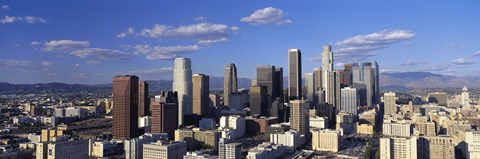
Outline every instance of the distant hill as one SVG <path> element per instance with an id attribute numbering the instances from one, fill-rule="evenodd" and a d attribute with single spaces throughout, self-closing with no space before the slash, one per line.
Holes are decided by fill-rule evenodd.
<path id="1" fill-rule="evenodd" d="M 421 89 L 426 88 L 460 88 L 466 86 L 472 88 L 480 87 L 480 77 L 461 77 L 444 75 L 436 74 L 428 72 L 399 72 L 395 73 L 380 73 L 380 87 L 387 88 L 397 87 L 408 88 L 417 88 Z"/>
<path id="2" fill-rule="evenodd" d="M 470 88 L 475 88 L 480 87 L 480 77 L 460 77 L 436 74 L 428 72 L 400 72 L 396 73 L 380 73 L 380 85 L 381 89 L 394 90 L 422 89 L 427 88 L 462 88 L 464 85 Z M 111 91 L 111 84 L 86 85 L 82 84 L 51 83 L 27 84 L 12 84 L 4 82 L 0 82 L 0 94 L 30 94 L 53 93 L 63 93 L 86 92 L 91 93 L 101 91 Z M 155 92 L 168 90 L 172 90 L 172 80 L 149 80 L 149 92 Z M 224 78 L 222 77 L 210 77 L 210 90 L 222 90 Z M 238 87 L 247 89 L 250 87 L 251 79 L 243 78 L 238 78 Z M 284 76 L 284 87 L 286 87 L 288 83 L 288 78 Z"/>

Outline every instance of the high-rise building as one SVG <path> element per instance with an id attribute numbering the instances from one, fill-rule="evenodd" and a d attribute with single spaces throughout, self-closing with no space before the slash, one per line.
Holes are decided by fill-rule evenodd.
<path id="1" fill-rule="evenodd" d="M 396 96 L 394 92 L 387 92 L 385 93 L 384 94 L 384 113 L 387 114 L 395 114 L 397 112 L 396 101 Z"/>
<path id="2" fill-rule="evenodd" d="M 284 104 L 281 100 L 282 99 L 279 98 L 275 99 L 271 106 L 270 111 L 270 117 L 277 117 L 279 123 L 284 123 L 282 122 L 286 121 L 286 112 Z"/>
<path id="3" fill-rule="evenodd" d="M 275 87 L 274 85 L 275 90 L 274 91 L 278 93 L 277 96 L 278 97 L 280 98 L 281 102 L 284 102 L 283 87 L 283 68 L 281 67 L 276 67 L 275 70 L 275 75 L 274 79 Z M 275 98 L 272 98 L 272 100 L 275 100 Z"/>
<path id="4" fill-rule="evenodd" d="M 347 87 L 346 87 L 341 89 L 341 98 L 340 111 L 342 111 L 347 112 L 352 114 L 357 115 L 357 105 L 358 107 L 357 100 L 357 91 L 355 88 Z"/>
<path id="5" fill-rule="evenodd" d="M 468 159 L 478 159 L 480 155 L 480 131 L 476 130 L 478 131 L 469 131 L 465 132 L 465 136 L 466 148 L 465 153 L 466 153 L 465 157 Z"/>
<path id="6" fill-rule="evenodd" d="M 276 71 L 275 66 L 269 66 L 257 66 L 257 75 L 256 84 L 260 86 L 265 86 L 267 90 L 267 94 L 269 99 L 268 101 L 269 105 L 275 98 L 279 96 L 278 88 L 274 88 L 279 85 L 276 84 L 277 80 L 275 80 Z"/>
<path id="7" fill-rule="evenodd" d="M 331 50 L 331 46 L 329 45 L 325 45 L 323 46 L 322 59 L 322 71 L 324 76 L 322 77 L 325 79 L 322 79 L 323 83 L 322 86 L 324 86 L 324 89 L 327 89 L 328 85 L 328 81 L 327 76 L 328 78 L 328 72 L 332 72 L 334 68 L 333 65 L 334 61 L 333 60 L 333 53 Z"/>
<path id="8" fill-rule="evenodd" d="M 174 132 L 178 125 L 178 100 L 177 93 L 169 91 L 167 92 L 161 92 L 161 94 L 151 99 L 152 116 L 152 120 L 151 133 L 167 133 L 171 140 L 172 138 L 173 140 Z"/>
<path id="9" fill-rule="evenodd" d="M 314 79 L 315 79 L 314 73 L 305 73 L 305 84 L 304 99 L 308 100 L 310 104 L 310 107 L 312 107 L 317 104 L 315 102 L 314 104 L 315 88 L 315 83 Z"/>
<path id="10" fill-rule="evenodd" d="M 382 132 L 384 136 L 391 136 L 404 137 L 408 137 L 412 135 L 412 125 L 408 123 L 383 123 L 382 128 Z"/>
<path id="11" fill-rule="evenodd" d="M 211 93 L 209 94 L 210 102 L 211 102 L 210 105 L 214 107 L 216 107 L 220 106 L 220 95 L 219 95 L 216 93 Z"/>
<path id="12" fill-rule="evenodd" d="M 231 93 L 237 92 L 238 87 L 237 78 L 237 69 L 235 64 L 233 63 L 229 63 L 231 64 L 227 64 L 225 69 L 224 76 L 224 89 L 223 102 L 225 106 L 228 106 L 229 102 L 229 97 Z"/>
<path id="13" fill-rule="evenodd" d="M 387 137 L 383 137 L 381 138 L 380 139 L 380 159 L 416 159 L 417 157 L 417 138 L 415 137 L 402 138 L 394 137 L 389 138 Z"/>
<path id="14" fill-rule="evenodd" d="M 426 137 L 423 136 L 419 137 L 417 142 L 418 154 L 418 158 L 427 159 L 454 159 L 455 157 L 455 150 L 454 145 L 453 138 L 448 136 L 440 136 Z"/>
<path id="15" fill-rule="evenodd" d="M 243 144 L 236 142 L 232 143 L 225 144 L 225 159 L 241 159 L 242 153 L 241 155 L 242 151 L 241 145 Z"/>
<path id="16" fill-rule="evenodd" d="M 323 151 L 338 152 L 339 148 L 340 136 L 341 133 L 339 131 L 326 129 L 322 130 L 314 129 L 312 132 L 312 149 L 318 151 Z"/>
<path id="17" fill-rule="evenodd" d="M 289 99 L 291 100 L 300 99 L 302 96 L 302 83 L 301 85 L 302 79 L 302 70 L 301 65 L 302 67 L 301 58 L 301 51 L 298 49 L 289 49 L 288 54 L 288 65 L 289 69 L 288 70 L 289 74 L 288 76 L 289 80 L 288 81 L 288 85 Z"/>
<path id="18" fill-rule="evenodd" d="M 154 143 L 144 144 L 143 147 L 143 158 L 146 159 L 183 159 L 183 156 L 187 153 L 186 142 L 169 142 L 158 140 L 160 141 L 158 141 Z"/>
<path id="19" fill-rule="evenodd" d="M 210 102 L 209 93 L 209 76 L 202 74 L 195 74 L 192 76 L 193 90 L 193 114 L 201 115 L 201 116 L 205 117 L 210 116 L 209 111 Z"/>
<path id="20" fill-rule="evenodd" d="M 351 64 L 344 64 L 343 77 L 341 83 L 342 87 L 348 87 L 352 86 L 352 69 L 353 65 Z"/>
<path id="21" fill-rule="evenodd" d="M 463 108 L 469 108 L 470 106 L 470 101 L 468 89 L 465 85 L 462 90 L 462 94 L 461 95 L 462 99 L 461 100 L 461 104 Z"/>
<path id="22" fill-rule="evenodd" d="M 146 81 L 140 80 L 138 86 L 139 90 L 138 91 L 138 115 L 139 117 L 148 115 L 150 114 L 149 101 L 148 88 L 148 84 Z"/>
<path id="23" fill-rule="evenodd" d="M 360 96 L 360 100 L 365 102 L 366 105 L 371 106 L 374 104 L 378 104 L 380 103 L 379 80 L 379 68 L 378 63 L 376 61 L 372 62 L 356 63 L 352 64 L 352 84 L 355 88 L 360 89 L 365 89 L 365 99 L 361 99 L 364 97 Z M 361 104 L 363 104 L 362 101 Z"/>
<path id="24" fill-rule="evenodd" d="M 314 102 L 316 106 L 319 102 L 324 102 L 326 101 L 322 101 L 323 98 L 321 98 L 322 93 L 319 92 L 322 92 L 322 76 L 322 68 L 314 68 L 313 72 L 314 80 L 314 84 L 315 88 L 314 89 L 315 93 L 314 98 Z"/>
<path id="25" fill-rule="evenodd" d="M 188 58 L 176 58 L 174 62 L 174 70 L 173 91 L 176 91 L 178 96 L 178 125 L 182 125 L 184 123 L 183 119 L 185 114 L 186 115 L 192 114 L 192 79 L 191 60 Z"/>
<path id="26" fill-rule="evenodd" d="M 36 145 L 43 145 L 38 147 L 37 150 L 45 148 L 48 153 L 37 153 L 37 154 L 36 158 L 47 159 L 61 159 L 65 158 L 74 159 L 83 159 L 88 158 L 89 154 L 89 144 L 88 140 L 85 140 L 82 139 L 78 140 L 69 140 L 57 141 L 45 143 L 39 143 Z M 38 157 L 38 154 L 42 155 Z"/>
<path id="27" fill-rule="evenodd" d="M 289 102 L 291 103 L 290 115 L 291 119 L 290 120 L 291 129 L 297 130 L 299 132 L 303 135 L 308 136 L 309 136 L 309 117 L 308 112 L 309 110 L 308 101 L 304 100 L 293 100 Z"/>
<path id="28" fill-rule="evenodd" d="M 428 102 L 431 103 L 435 103 L 441 106 L 447 106 L 448 104 L 448 97 L 446 93 L 438 92 L 434 92 L 432 93 L 428 93 Z"/>
<path id="29" fill-rule="evenodd" d="M 131 75 L 122 75 L 113 77 L 113 101 L 115 105 L 113 109 L 113 125 L 112 132 L 113 138 L 118 139 L 126 139 L 133 138 L 138 136 L 138 92 L 138 88 L 139 80 L 137 76 Z"/>
<path id="30" fill-rule="evenodd" d="M 253 115 L 269 116 L 270 114 L 270 112 L 268 110 L 268 105 L 269 107 L 268 100 L 267 88 L 266 86 L 258 85 L 252 85 L 250 88 L 250 114 Z"/>
<path id="31" fill-rule="evenodd" d="M 298 131 L 293 130 L 289 130 L 289 131 L 282 133 L 274 133 L 270 134 L 270 142 L 277 144 L 280 144 L 288 147 L 292 150 L 296 150 L 301 144 L 302 146 L 300 134 Z"/>
<path id="32" fill-rule="evenodd" d="M 343 76 L 343 70 L 336 70 L 335 73 L 335 83 L 334 92 L 335 100 L 335 104 L 334 106 L 338 109 L 340 107 L 341 101 L 341 88 L 343 88 L 341 84 L 341 83 Z"/>
<path id="33" fill-rule="evenodd" d="M 338 109 L 336 102 L 336 92 L 335 92 L 337 84 L 336 76 L 337 76 L 335 71 L 325 71 L 326 75 L 327 78 L 325 78 L 327 82 L 325 88 L 325 98 L 327 103 L 335 107 L 337 107 L 337 111 Z"/>
<path id="34" fill-rule="evenodd" d="M 230 139 L 226 138 L 221 138 L 219 139 L 218 148 L 218 158 L 221 159 L 226 159 L 226 144 L 230 143 Z"/>

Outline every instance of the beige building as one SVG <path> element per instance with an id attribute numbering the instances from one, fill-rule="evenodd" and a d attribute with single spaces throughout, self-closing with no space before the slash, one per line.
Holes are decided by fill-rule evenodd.
<path id="1" fill-rule="evenodd" d="M 39 159 L 62 159 L 66 158 L 71 159 L 83 159 L 88 158 L 89 154 L 89 145 L 88 140 L 62 140 L 64 141 L 47 142 L 37 143 L 36 154 L 36 158 Z"/>
<path id="2" fill-rule="evenodd" d="M 193 114 L 201 115 L 205 117 L 209 115 L 209 107 L 210 103 L 209 92 L 209 76 L 202 74 L 195 74 L 192 76 L 193 94 L 192 92 L 193 100 L 192 102 L 193 106 Z"/>
<path id="3" fill-rule="evenodd" d="M 480 159 L 480 131 L 467 131 L 469 132 L 465 132 L 465 136 L 466 148 L 465 153 L 466 153 L 465 157 L 467 158 L 474 159 Z"/>
<path id="4" fill-rule="evenodd" d="M 416 159 L 417 157 L 417 139 L 416 137 L 412 137 L 404 138 L 394 137 L 388 138 L 382 137 L 380 140 L 380 158 L 383 159 Z"/>
<path id="5" fill-rule="evenodd" d="M 387 92 L 385 93 L 384 94 L 384 110 L 385 114 L 395 114 L 397 112 L 396 101 L 396 96 L 394 92 Z"/>
<path id="6" fill-rule="evenodd" d="M 291 105 L 290 116 L 290 120 L 291 128 L 298 131 L 301 135 L 309 136 L 309 114 L 308 116 L 309 105 L 308 101 L 304 100 L 294 100 L 290 101 Z"/>
<path id="7" fill-rule="evenodd" d="M 382 131 L 383 135 L 388 136 L 409 137 L 410 135 L 411 137 L 412 128 L 411 124 L 403 123 L 385 123 L 384 122 Z"/>
<path id="8" fill-rule="evenodd" d="M 325 130 L 320 130 L 316 129 L 312 131 L 312 149 L 318 151 L 323 151 L 338 152 L 339 148 L 340 132 L 340 131 L 324 129 Z"/>
<path id="9" fill-rule="evenodd" d="M 160 140 L 155 143 L 145 144 L 143 146 L 143 159 L 183 159 L 183 157 L 187 152 L 187 144 L 184 142 L 172 142 L 160 141 Z"/>
<path id="10" fill-rule="evenodd" d="M 358 124 L 357 122 L 356 129 L 356 133 L 361 134 L 373 135 L 374 133 L 374 126 L 369 124 Z"/>
<path id="11" fill-rule="evenodd" d="M 436 136 L 435 122 L 421 122 L 419 123 L 415 123 L 415 126 L 414 131 L 416 135 L 431 136 Z"/>
<path id="12" fill-rule="evenodd" d="M 217 130 L 202 130 L 198 128 L 195 128 L 191 129 L 179 129 L 175 130 L 175 141 L 186 141 L 188 150 L 193 150 L 199 145 L 204 148 L 211 148 L 216 149 L 218 148 L 219 134 Z"/>
<path id="13" fill-rule="evenodd" d="M 454 146 L 453 139 L 452 137 L 444 136 L 435 136 L 433 137 L 419 137 L 418 142 L 418 152 L 419 150 L 418 156 L 419 158 L 430 159 L 454 159 L 455 157 L 455 150 Z"/>
<path id="14" fill-rule="evenodd" d="M 53 138 L 58 136 L 62 136 L 63 135 L 63 131 L 62 130 L 58 130 L 52 129 L 54 130 L 46 129 L 42 129 L 41 134 L 41 142 L 51 141 L 52 139 Z"/>

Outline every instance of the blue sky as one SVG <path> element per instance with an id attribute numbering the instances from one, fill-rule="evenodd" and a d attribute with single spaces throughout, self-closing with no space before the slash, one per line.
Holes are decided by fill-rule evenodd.
<path id="1" fill-rule="evenodd" d="M 377 61 L 383 72 L 426 71 L 443 74 L 465 76 L 476 76 L 480 73 L 478 62 L 480 58 L 480 1 L 395 1 L 336 1 L 332 0 L 288 1 L 232 1 L 228 0 L 208 1 L 144 1 L 92 0 L 54 1 L 0 0 L 0 81 L 14 83 L 58 82 L 91 84 L 110 83 L 113 76 L 119 74 L 134 74 L 145 80 L 172 79 L 173 57 L 188 57 L 192 59 L 192 68 L 194 73 L 202 73 L 212 76 L 222 76 L 226 63 L 237 63 L 239 77 L 255 79 L 257 65 L 272 65 L 284 67 L 286 75 L 287 53 L 288 48 L 297 48 L 302 50 L 303 72 L 312 72 L 313 68 L 322 66 L 319 58 L 324 44 L 332 44 L 337 69 L 343 63 L 367 61 Z"/>

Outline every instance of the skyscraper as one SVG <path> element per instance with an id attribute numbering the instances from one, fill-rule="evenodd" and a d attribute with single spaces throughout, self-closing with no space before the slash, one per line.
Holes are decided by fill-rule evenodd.
<path id="1" fill-rule="evenodd" d="M 371 106 L 374 104 L 379 104 L 380 102 L 379 81 L 379 67 L 376 61 L 372 62 L 365 62 L 360 64 L 355 62 L 352 66 L 352 82 L 354 87 L 358 89 L 362 89 L 361 88 L 365 89 L 365 98 L 367 99 L 361 99 L 361 101 L 365 101 L 367 106 Z"/>
<path id="2" fill-rule="evenodd" d="M 182 125 L 184 121 L 183 122 L 183 117 L 184 115 L 188 115 L 192 113 L 192 79 L 191 60 L 188 58 L 176 58 L 174 64 L 174 72 L 173 91 L 176 91 L 178 96 L 178 125 Z"/>
<path id="3" fill-rule="evenodd" d="M 145 116 L 150 114 L 149 102 L 148 91 L 148 84 L 146 81 L 140 80 L 138 86 L 139 90 L 138 91 L 138 116 Z"/>
<path id="4" fill-rule="evenodd" d="M 290 102 L 291 106 L 290 115 L 291 119 L 290 120 L 291 128 L 301 133 L 302 135 L 309 136 L 309 119 L 308 110 L 309 112 L 308 102 L 305 100 L 293 100 L 291 101 Z"/>
<path id="5" fill-rule="evenodd" d="M 305 87 L 303 88 L 307 89 L 303 92 L 305 92 L 304 96 L 309 102 L 311 107 L 315 105 L 314 104 L 316 105 L 316 103 L 314 103 L 315 87 L 315 80 L 314 82 L 315 77 L 313 73 L 305 73 L 305 83 L 304 81 Z"/>
<path id="6" fill-rule="evenodd" d="M 267 92 L 267 88 L 266 86 L 256 85 L 252 85 L 250 88 L 250 115 L 257 115 L 266 116 L 270 115 L 268 111 L 268 105 L 269 107 L 267 96 L 268 96 Z"/>
<path id="7" fill-rule="evenodd" d="M 277 97 L 281 97 L 282 91 L 283 86 L 279 85 L 283 83 L 283 77 L 279 78 L 280 75 L 281 77 L 283 73 L 283 69 L 281 67 L 279 68 L 274 67 L 276 66 L 272 66 L 268 65 L 270 66 L 257 66 L 257 76 L 256 83 L 257 85 L 266 86 L 267 88 L 267 94 L 270 98 L 268 102 L 270 105 Z"/>
<path id="8" fill-rule="evenodd" d="M 202 74 L 195 74 L 192 76 L 193 90 L 193 114 L 201 115 L 201 116 L 205 117 L 210 115 L 209 112 L 209 106 L 210 102 L 209 95 L 209 76 Z"/>
<path id="9" fill-rule="evenodd" d="M 333 106 L 336 106 L 336 101 L 335 94 L 336 94 L 335 90 L 336 90 L 335 88 L 337 84 L 336 81 L 336 72 L 334 71 L 326 71 L 327 74 L 326 75 L 327 78 L 325 78 L 327 82 L 326 85 L 325 94 L 325 98 L 327 103 Z"/>
<path id="10" fill-rule="evenodd" d="M 229 95 L 232 93 L 237 92 L 238 87 L 237 78 L 237 69 L 235 64 L 233 63 L 231 63 L 226 65 L 224 76 L 224 93 L 223 97 L 224 105 L 227 106 L 228 106 L 229 102 Z"/>
<path id="11" fill-rule="evenodd" d="M 331 46 L 329 45 L 325 45 L 323 46 L 322 59 L 322 71 L 323 77 L 322 82 L 323 89 L 326 90 L 328 89 L 328 72 L 332 72 L 334 67 L 333 66 L 333 53 L 331 50 Z"/>
<path id="12" fill-rule="evenodd" d="M 302 78 L 301 76 L 302 72 L 301 65 L 302 67 L 301 58 L 301 51 L 298 49 L 289 49 L 288 54 L 288 61 L 289 73 L 288 88 L 289 96 L 290 100 L 300 99 L 302 96 L 302 90 L 301 92 L 302 87 L 301 82 L 302 82 Z"/>
<path id="13" fill-rule="evenodd" d="M 138 133 L 138 88 L 139 80 L 137 76 L 131 75 L 120 75 L 113 78 L 113 88 L 112 92 L 113 96 L 113 101 L 115 105 L 113 109 L 113 125 L 112 132 L 113 138 L 118 139 L 128 139 L 132 138 L 137 137 Z"/>
<path id="14" fill-rule="evenodd" d="M 395 114 L 397 110 L 395 100 L 396 102 L 396 96 L 394 92 L 387 92 L 385 93 L 384 94 L 384 111 L 385 115 L 390 114 Z"/>
<path id="15" fill-rule="evenodd" d="M 178 120 L 178 101 L 177 92 L 168 91 L 166 92 L 161 92 L 161 94 L 152 98 L 151 99 L 152 116 L 151 133 L 167 133 L 169 138 L 169 139 L 173 139 L 175 129 L 177 128 Z"/>
<path id="16" fill-rule="evenodd" d="M 347 112 L 352 114 L 357 115 L 357 105 L 358 107 L 357 100 L 357 90 L 354 88 L 348 87 L 346 87 L 341 89 L 341 98 L 340 111 Z"/>
<path id="17" fill-rule="evenodd" d="M 321 92 L 322 92 L 322 74 L 322 68 L 314 68 L 313 72 L 314 76 L 314 83 L 315 87 L 314 92 L 315 90 L 314 103 L 317 104 L 320 102 L 325 102 L 323 101 L 322 101 L 323 97 Z"/>
<path id="18" fill-rule="evenodd" d="M 417 138 L 415 137 L 410 137 L 406 138 L 402 137 L 384 137 L 380 138 L 380 159 L 413 159 L 417 158 Z"/>
<path id="19" fill-rule="evenodd" d="M 352 86 L 352 72 L 353 64 L 344 64 L 344 68 L 342 76 L 342 80 L 341 83 L 342 87 L 348 87 Z"/>
<path id="20" fill-rule="evenodd" d="M 462 90 L 461 97 L 461 104 L 463 108 L 470 108 L 470 101 L 468 89 L 465 85 Z"/>
<path id="21" fill-rule="evenodd" d="M 280 102 L 284 102 L 283 89 L 283 68 L 281 67 L 275 67 L 275 74 L 274 78 L 275 84 L 274 89 L 275 89 L 274 91 L 278 93 L 277 96 L 278 97 L 280 98 Z M 271 100 L 275 100 L 274 98 Z"/>

